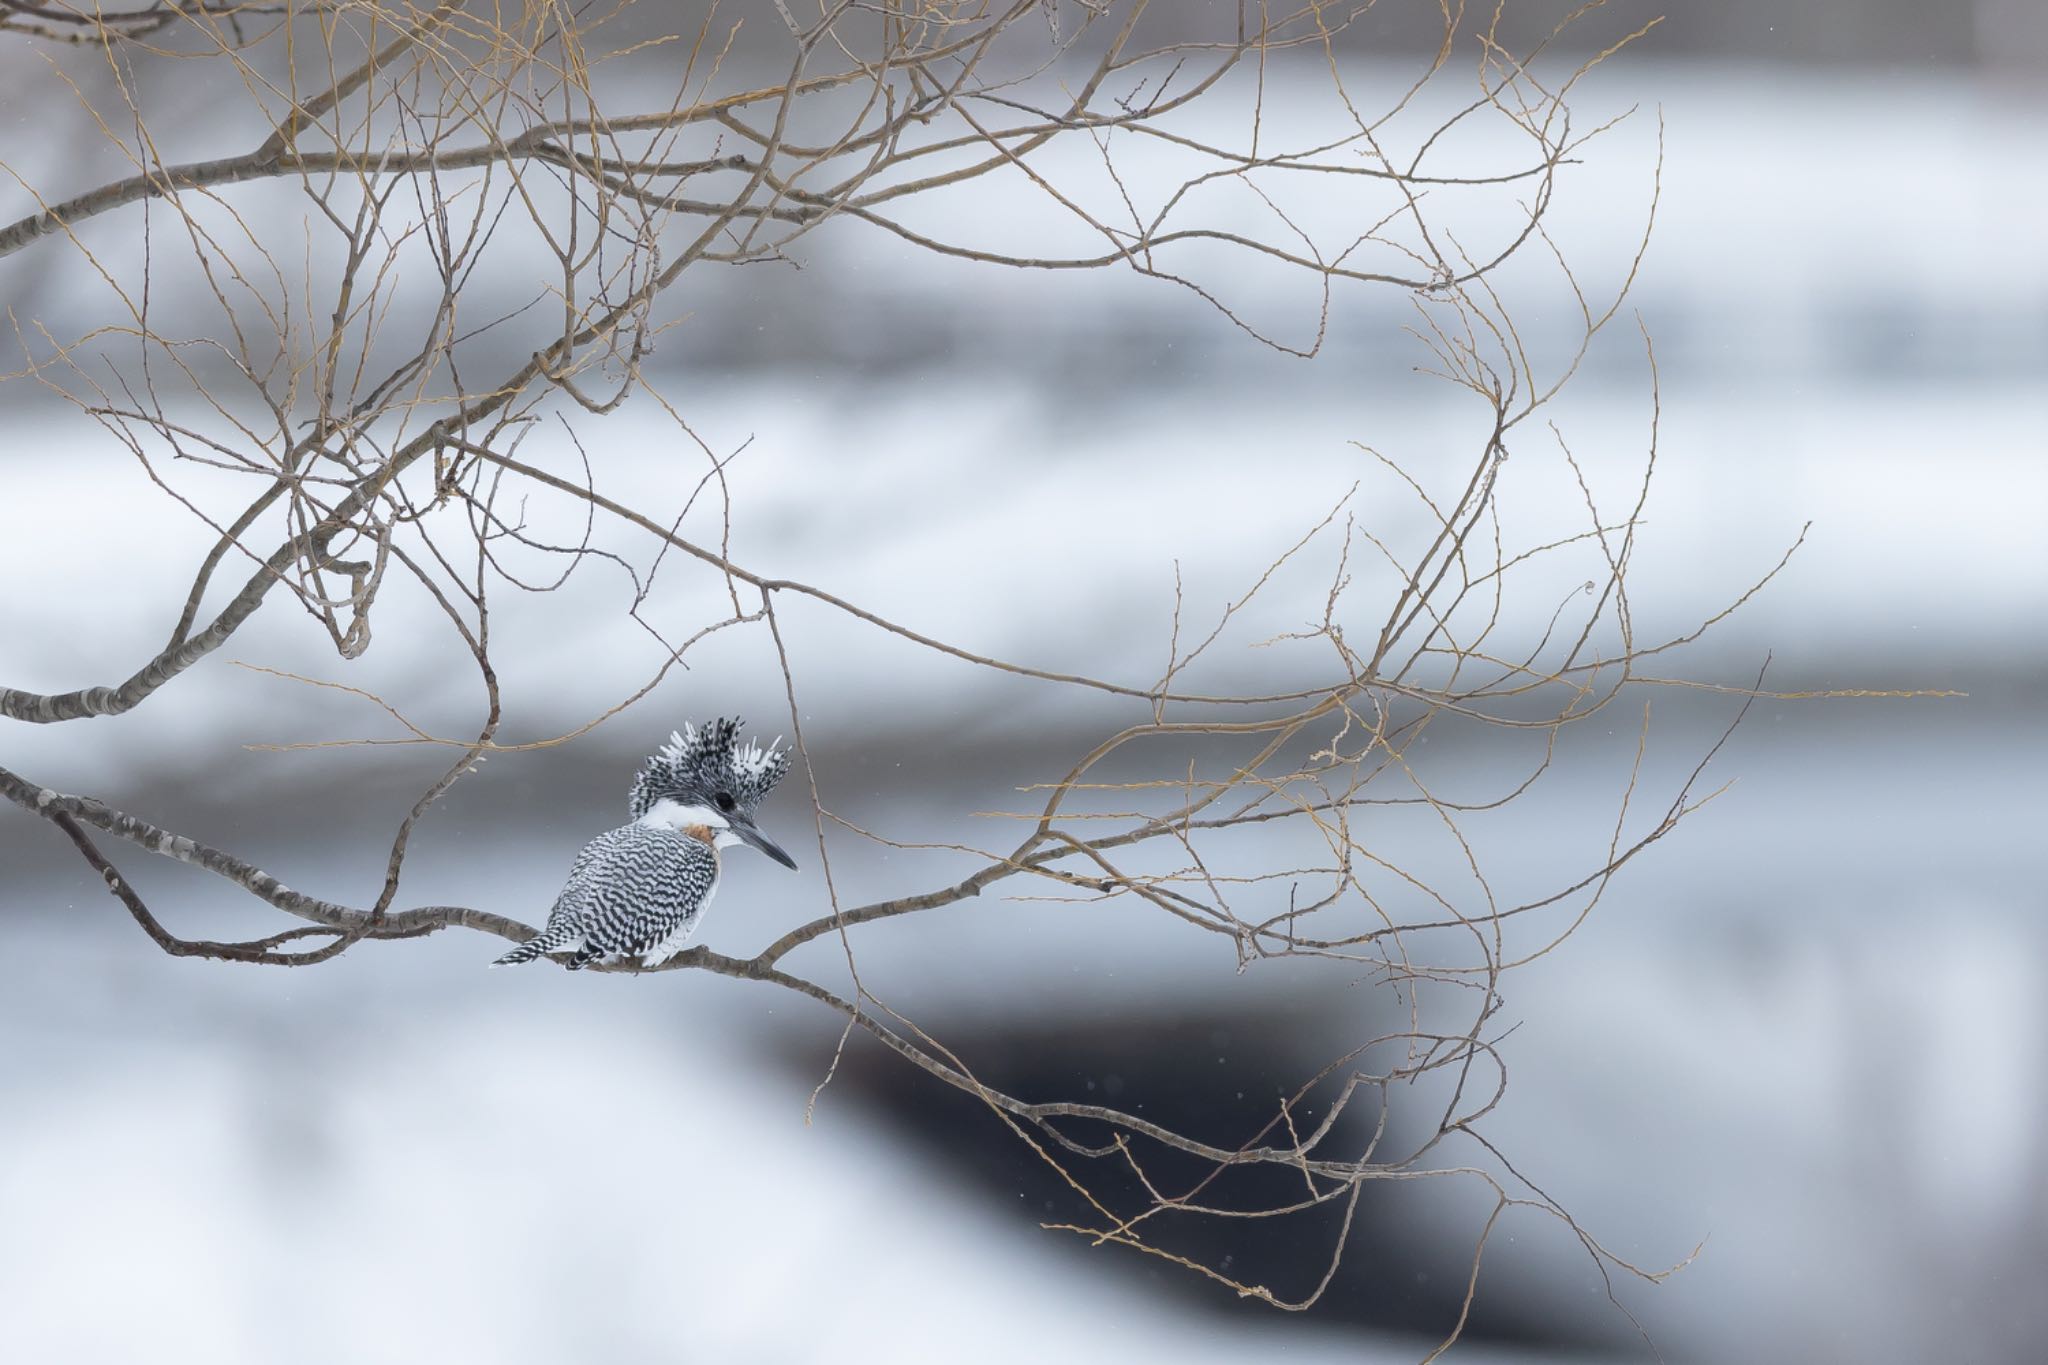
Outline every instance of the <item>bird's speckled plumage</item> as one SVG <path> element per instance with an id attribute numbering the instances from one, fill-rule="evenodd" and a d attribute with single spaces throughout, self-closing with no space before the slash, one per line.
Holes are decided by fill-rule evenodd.
<path id="1" fill-rule="evenodd" d="M 525 962 L 545 954 L 568 951 L 572 970 L 597 960 L 639 957 L 644 965 L 655 966 L 686 948 L 718 884 L 721 866 L 720 846 L 748 842 L 793 867 L 787 856 L 762 836 L 752 821 L 757 806 L 789 770 L 791 755 L 777 745 L 736 744 L 741 721 L 722 718 L 700 728 L 688 724 L 644 764 L 631 786 L 628 805 L 635 822 L 598 836 L 581 849 L 541 933 L 497 960 L 497 965 Z"/>

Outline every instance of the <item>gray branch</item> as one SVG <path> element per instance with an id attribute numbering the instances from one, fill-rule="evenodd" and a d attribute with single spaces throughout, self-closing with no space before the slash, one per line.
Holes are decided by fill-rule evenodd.
<path id="1" fill-rule="evenodd" d="M 535 934 L 531 927 L 501 915 L 464 906 L 427 906 L 385 916 L 300 893 L 244 860 L 92 800 L 43 788 L 0 766 L 0 795 L 53 823 L 70 837 L 108 887 L 159 945 L 174 955 L 300 966 L 332 957 L 361 939 L 412 938 L 458 925 L 520 943 Z M 1070 1149 L 1086 1150 L 1052 1129 L 1053 1119 L 1096 1121 L 1223 1165 L 1278 1164 L 1347 1182 L 1399 1173 L 1398 1165 L 1308 1158 L 1304 1149 L 1249 1145 L 1234 1151 L 1194 1140 L 1134 1115 L 1102 1106 L 1059 1102 L 1034 1105 L 984 1084 L 911 1042 L 861 1007 L 818 984 L 778 969 L 768 952 L 746 960 L 718 954 L 700 945 L 651 970 L 694 969 L 776 985 L 809 997 L 849 1018 L 887 1047 L 944 1082 L 987 1103 L 1015 1119 L 1038 1126 Z M 246 945 L 178 940 L 157 924 L 131 887 L 79 827 L 89 825 L 156 854 L 202 868 L 232 882 L 280 910 L 339 933 L 336 941 L 308 952 L 278 953 L 272 950 L 305 932 L 291 931 Z M 642 972 L 637 963 L 599 964 L 594 970 Z M 933 898 L 911 898 L 936 904 L 974 891 L 957 888 Z"/>

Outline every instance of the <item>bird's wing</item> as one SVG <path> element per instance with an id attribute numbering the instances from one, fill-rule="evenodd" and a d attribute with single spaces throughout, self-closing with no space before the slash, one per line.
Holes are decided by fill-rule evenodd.
<path id="1" fill-rule="evenodd" d="M 659 943 L 698 912 L 717 880 L 717 856 L 707 844 L 674 830 L 633 824 L 600 835 L 583 848 L 557 903 L 557 913 L 567 913 L 585 925 L 587 945 L 613 953 L 635 953 Z"/>
<path id="2" fill-rule="evenodd" d="M 595 887 L 602 882 L 597 870 L 612 843 L 624 830 L 613 830 L 597 837 L 585 844 L 579 852 L 550 912 L 548 923 L 550 930 L 565 921 L 580 923 L 586 916 Z"/>

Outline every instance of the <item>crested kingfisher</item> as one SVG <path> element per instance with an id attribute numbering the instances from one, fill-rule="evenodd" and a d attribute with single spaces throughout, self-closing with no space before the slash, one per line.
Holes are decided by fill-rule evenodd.
<path id="1" fill-rule="evenodd" d="M 779 745 L 736 744 L 741 720 L 720 718 L 700 727 L 688 724 L 647 760 L 633 781 L 628 801 L 633 822 L 592 839 L 580 852 L 541 932 L 491 965 L 522 963 L 546 954 L 566 952 L 571 971 L 600 960 L 638 957 L 644 966 L 657 966 L 686 948 L 719 882 L 722 850 L 744 842 L 792 870 L 797 863 L 759 830 L 753 814 L 791 766 L 791 754 Z"/>

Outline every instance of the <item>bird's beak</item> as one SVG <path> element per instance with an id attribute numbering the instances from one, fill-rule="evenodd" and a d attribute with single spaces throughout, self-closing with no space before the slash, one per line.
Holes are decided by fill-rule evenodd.
<path id="1" fill-rule="evenodd" d="M 762 833 L 751 819 L 728 817 L 730 827 L 735 835 L 773 860 L 792 870 L 797 869 L 797 864 L 791 856 Z"/>

